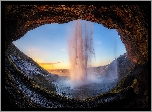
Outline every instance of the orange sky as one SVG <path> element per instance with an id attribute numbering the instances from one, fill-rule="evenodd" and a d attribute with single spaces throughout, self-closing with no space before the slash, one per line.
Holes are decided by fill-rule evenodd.
<path id="1" fill-rule="evenodd" d="M 50 70 L 50 69 L 69 69 L 70 66 L 68 63 L 64 63 L 64 62 L 56 62 L 56 63 L 40 63 L 40 62 L 37 62 L 43 68 L 47 70 Z M 111 62 L 111 60 L 108 61 L 106 60 L 105 62 L 102 62 L 102 64 L 101 64 L 101 62 L 95 62 L 93 64 L 94 67 L 101 66 L 101 65 L 106 65 L 106 64 Z M 105 63 L 103 64 L 103 63 Z"/>
<path id="2" fill-rule="evenodd" d="M 38 63 L 41 67 L 47 70 L 54 69 L 68 69 L 69 67 L 69 65 L 65 63 L 58 62 L 56 63 Z"/>
<path id="3" fill-rule="evenodd" d="M 21 38 L 15 41 L 13 41 L 13 44 L 17 46 L 18 49 L 31 58 L 36 62 L 40 64 L 39 65 L 45 69 L 69 69 L 70 65 L 68 51 L 67 37 L 72 36 L 73 38 L 74 31 L 74 27 L 76 23 L 76 21 L 71 21 L 71 22 L 63 24 L 55 24 L 57 23 L 43 25 L 32 30 L 28 32 Z M 124 45 L 120 39 L 120 37 L 115 29 L 110 29 L 106 28 L 102 25 L 97 23 L 93 23 L 93 36 L 92 34 L 93 40 L 93 44 L 95 52 L 95 60 L 92 60 L 92 66 L 94 67 L 106 65 L 111 62 L 114 58 L 118 57 L 126 52 L 125 46 Z M 86 22 L 83 19 L 82 22 Z"/>

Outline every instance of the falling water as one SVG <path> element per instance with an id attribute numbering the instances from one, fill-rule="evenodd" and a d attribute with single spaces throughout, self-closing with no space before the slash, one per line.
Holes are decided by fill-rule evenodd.
<path id="1" fill-rule="evenodd" d="M 77 86 L 79 86 L 87 83 L 87 74 L 88 76 L 87 70 L 90 66 L 91 68 L 91 57 L 92 57 L 94 53 L 92 37 L 93 32 L 92 29 L 92 23 L 86 22 L 85 21 L 84 27 L 81 20 L 77 20 L 74 29 L 74 33 L 72 38 L 68 38 L 68 42 L 69 58 L 71 64 L 70 73 L 70 79 L 74 87 Z M 83 29 L 83 33 L 82 31 Z"/>
<path id="2" fill-rule="evenodd" d="M 118 79 L 117 70 L 117 61 L 116 59 L 114 60 L 99 73 L 97 68 L 91 66 L 91 62 L 93 58 L 95 55 L 93 47 L 93 37 L 92 39 L 93 30 L 91 22 L 89 22 L 81 20 L 76 20 L 75 23 L 74 28 L 73 26 L 71 27 L 70 25 L 70 29 L 67 33 L 68 50 L 70 65 L 70 81 L 69 78 L 61 77 L 55 82 L 54 83 L 56 86 L 56 92 L 59 94 L 64 95 L 71 98 L 75 98 L 84 99 L 88 97 L 97 95 L 103 93 L 107 92 L 111 89 L 117 85 L 117 77 Z M 115 49 L 114 54 L 116 58 L 117 50 L 116 40 L 115 38 L 114 49 Z M 100 65 L 99 68 L 100 70 Z"/>

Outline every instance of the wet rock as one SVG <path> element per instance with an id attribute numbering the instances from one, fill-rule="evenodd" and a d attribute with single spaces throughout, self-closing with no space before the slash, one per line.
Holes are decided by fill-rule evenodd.
<path id="1" fill-rule="evenodd" d="M 127 54 L 128 58 L 134 63 L 145 63 L 145 61 L 148 61 L 148 16 L 149 5 L 107 5 L 100 5 L 102 6 L 94 5 L 80 5 L 82 6 L 74 5 L 65 5 L 64 7 L 59 5 L 39 5 L 41 6 L 33 5 L 6 5 L 4 11 L 5 9 L 5 21 L 6 27 L 5 32 L 6 36 L 5 47 L 6 48 L 9 46 L 11 42 L 16 40 L 22 37 L 26 32 L 44 24 L 48 24 L 56 22 L 57 23 L 63 23 L 68 22 L 72 20 L 79 19 L 83 19 L 101 24 L 102 24 L 108 28 L 112 28 L 117 29 L 118 33 L 119 34 L 122 41 L 125 45 L 126 49 L 128 53 Z"/>
<path id="2" fill-rule="evenodd" d="M 5 107 L 7 108 L 12 106 L 16 108 L 43 108 L 41 107 L 63 108 L 67 107 L 68 108 L 90 108 L 94 107 L 103 108 L 147 108 L 151 105 L 148 105 L 148 78 L 148 23 L 148 17 L 150 16 L 149 12 L 150 6 L 148 5 L 61 5 L 12 5 L 6 5 L 4 10 L 5 16 L 5 49 L 6 51 L 12 42 L 20 38 L 29 31 L 41 25 L 46 24 L 55 23 L 53 22 L 62 23 L 68 22 L 77 19 L 83 19 L 101 24 L 102 24 L 108 28 L 112 28 L 117 29 L 119 35 L 126 48 L 127 52 L 127 58 L 132 62 L 131 68 L 128 73 L 125 79 L 120 81 L 120 86 L 111 93 L 107 93 L 99 96 L 95 98 L 92 98 L 88 101 L 80 101 L 76 99 L 65 99 L 65 98 L 48 91 L 44 90 L 37 85 L 34 84 L 32 80 L 23 73 L 19 71 L 16 67 L 7 57 L 9 54 L 13 55 L 14 54 L 22 58 L 26 56 L 17 52 L 13 49 L 5 53 L 5 90 L 7 102 Z M 23 90 L 19 91 L 19 83 L 21 83 L 34 93 L 34 92 L 43 96 L 42 101 L 43 103 L 47 101 L 46 105 L 41 105 L 40 103 L 32 101 L 25 94 Z M 134 78 L 137 78 L 138 85 L 133 86 Z M 44 100 L 45 98 L 50 100 Z M 114 99 L 110 98 L 113 97 Z"/>

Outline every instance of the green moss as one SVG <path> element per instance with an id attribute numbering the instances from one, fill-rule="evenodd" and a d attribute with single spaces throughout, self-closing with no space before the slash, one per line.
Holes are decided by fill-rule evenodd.
<path id="1" fill-rule="evenodd" d="M 44 78 L 46 77 L 42 77 L 44 76 L 37 74 L 39 75 L 35 75 L 33 79 L 34 82 L 40 86 L 42 86 L 44 88 L 49 89 L 53 91 L 57 90 L 56 89 L 55 85 L 53 84 L 49 81 Z"/>
<path id="2" fill-rule="evenodd" d="M 137 83 L 137 80 L 136 77 L 133 81 L 132 86 L 131 84 L 132 89 Z"/>
<path id="3" fill-rule="evenodd" d="M 118 82 L 118 85 L 116 87 L 109 91 L 109 93 L 118 93 L 124 89 L 125 88 L 122 88 L 123 85 L 126 79 L 126 77 L 124 77 L 120 82 L 119 84 Z"/>

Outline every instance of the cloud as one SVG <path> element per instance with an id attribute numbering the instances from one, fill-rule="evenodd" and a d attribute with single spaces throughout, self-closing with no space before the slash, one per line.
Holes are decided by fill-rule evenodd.
<path id="1" fill-rule="evenodd" d="M 31 50 L 29 47 L 28 51 L 35 51 L 36 49 L 35 48 L 31 48 Z"/>
<path id="2" fill-rule="evenodd" d="M 60 49 L 64 52 L 66 52 L 66 49 Z"/>
<path id="3" fill-rule="evenodd" d="M 54 64 L 58 64 L 62 62 L 57 62 L 55 63 L 38 63 L 41 65 L 52 65 L 53 67 Z"/>
<path id="4" fill-rule="evenodd" d="M 98 42 L 94 42 L 97 44 L 101 44 L 101 41 L 96 41 Z"/>
<path id="5" fill-rule="evenodd" d="M 28 49 L 28 51 L 31 51 L 31 49 Z"/>

